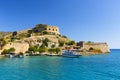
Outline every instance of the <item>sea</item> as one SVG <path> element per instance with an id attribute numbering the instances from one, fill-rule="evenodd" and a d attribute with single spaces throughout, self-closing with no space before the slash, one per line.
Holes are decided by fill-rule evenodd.
<path id="1" fill-rule="evenodd" d="M 85 56 L 81 56 L 78 58 L 56 57 L 54 56 L 27 56 L 23 58 L 8 58 L 0 57 L 0 80 L 120 80 L 120 50 L 118 49 L 111 49 L 111 53 L 105 54 L 93 55 Z"/>

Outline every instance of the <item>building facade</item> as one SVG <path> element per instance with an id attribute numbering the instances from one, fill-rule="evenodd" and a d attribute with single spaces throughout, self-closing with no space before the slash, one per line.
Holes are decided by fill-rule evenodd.
<path id="1" fill-rule="evenodd" d="M 77 43 L 77 47 L 78 46 L 82 49 L 84 49 L 88 51 L 92 48 L 93 49 L 99 49 L 104 53 L 110 52 L 110 50 L 107 44 L 108 43 L 98 42 L 94 43 L 96 42 L 87 42 L 81 41 Z"/>
<path id="2" fill-rule="evenodd" d="M 37 24 L 35 28 L 33 29 L 39 32 L 45 32 L 45 31 L 51 34 L 61 34 L 59 32 L 59 28 L 56 26 L 51 26 L 44 24 Z"/>

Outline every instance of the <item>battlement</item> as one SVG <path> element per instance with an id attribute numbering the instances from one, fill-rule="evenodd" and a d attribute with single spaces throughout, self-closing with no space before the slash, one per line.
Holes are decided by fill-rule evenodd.
<path id="1" fill-rule="evenodd" d="M 76 45 L 81 47 L 81 49 L 89 50 L 91 48 L 96 49 L 100 49 L 103 53 L 110 52 L 109 48 L 108 47 L 107 43 L 103 42 L 87 42 L 81 41 L 77 43 L 78 44 Z"/>
<path id="2" fill-rule="evenodd" d="M 39 32 L 44 32 L 45 31 L 52 34 L 60 34 L 59 31 L 59 27 L 55 26 L 51 26 L 44 24 L 37 24 L 35 28 L 32 29 L 35 30 Z"/>
<path id="3" fill-rule="evenodd" d="M 86 42 L 82 44 L 89 45 L 106 45 L 108 43 L 103 42 L 99 42 L 93 43 L 95 42 L 91 43 Z"/>

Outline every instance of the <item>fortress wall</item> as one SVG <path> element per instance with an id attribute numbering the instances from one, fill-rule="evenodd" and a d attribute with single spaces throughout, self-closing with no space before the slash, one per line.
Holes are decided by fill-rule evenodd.
<path id="1" fill-rule="evenodd" d="M 50 26 L 43 24 L 37 24 L 36 27 L 35 31 L 36 30 L 38 30 L 40 32 L 46 31 L 50 33 L 59 34 L 60 34 L 59 31 L 59 27 L 55 26 Z"/>
<path id="2" fill-rule="evenodd" d="M 47 28 L 46 31 L 51 33 L 60 34 L 59 32 L 59 28 L 55 26 L 47 26 L 49 27 L 45 27 Z"/>
<path id="3" fill-rule="evenodd" d="M 107 44 L 108 43 L 84 43 L 83 46 L 84 49 L 89 50 L 91 48 L 95 49 L 99 49 L 104 53 L 110 52 L 109 48 Z"/>
<path id="4" fill-rule="evenodd" d="M 29 45 L 28 43 L 10 43 L 6 44 L 3 48 L 3 50 L 0 51 L 0 55 L 1 53 L 4 49 L 6 49 L 15 48 L 15 53 L 21 53 L 19 52 L 26 53 L 24 52 L 28 51 Z"/>

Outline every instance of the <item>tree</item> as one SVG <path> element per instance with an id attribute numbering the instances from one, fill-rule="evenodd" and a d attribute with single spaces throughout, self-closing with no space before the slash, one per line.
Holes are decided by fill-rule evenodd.
<path id="1" fill-rule="evenodd" d="M 15 48 L 11 48 L 9 49 L 4 49 L 2 53 L 0 54 L 8 54 L 15 51 Z"/>
<path id="2" fill-rule="evenodd" d="M 57 54 L 61 52 L 60 48 L 51 48 L 47 50 L 52 54 L 52 53 L 56 53 Z"/>
<path id="3" fill-rule="evenodd" d="M 41 32 L 40 28 L 45 28 L 49 25 L 43 24 L 37 24 L 36 27 L 35 26 L 32 30 L 34 31 L 32 32 L 39 33 Z"/>
<path id="4" fill-rule="evenodd" d="M 2 37 L 0 40 L 0 46 L 1 50 L 2 48 L 6 43 L 6 42 Z"/>
<path id="5" fill-rule="evenodd" d="M 54 48 L 50 48 L 49 50 L 48 48 L 48 52 L 51 54 L 55 52 L 55 49 Z"/>
<path id="6" fill-rule="evenodd" d="M 39 47 L 41 48 L 45 48 L 45 44 L 43 44 Z"/>
<path id="7" fill-rule="evenodd" d="M 54 43 L 51 47 L 54 48 L 55 48 L 55 47 Z"/>
<path id="8" fill-rule="evenodd" d="M 62 42 L 59 42 L 59 47 L 63 47 L 64 46 L 64 42 L 60 41 Z"/>
<path id="9" fill-rule="evenodd" d="M 75 41 L 71 41 L 66 44 L 70 45 L 74 45 L 75 43 Z"/>
<path id="10" fill-rule="evenodd" d="M 61 37 L 66 38 L 68 37 L 64 35 Z"/>
<path id="11" fill-rule="evenodd" d="M 51 41 L 47 38 L 46 37 L 43 41 L 43 43 L 47 48 L 48 46 L 48 42 L 49 42 Z"/>
<path id="12" fill-rule="evenodd" d="M 34 32 L 32 30 L 28 30 L 28 33 L 31 34 Z"/>
<path id="13" fill-rule="evenodd" d="M 46 51 L 46 48 L 40 48 L 37 50 L 41 53 Z"/>
<path id="14" fill-rule="evenodd" d="M 3 55 L 4 54 L 9 54 L 8 50 L 6 49 L 5 48 L 1 54 Z"/>
<path id="15" fill-rule="evenodd" d="M 58 55 L 59 52 L 61 52 L 60 48 L 56 48 L 55 51 Z"/>
<path id="16" fill-rule="evenodd" d="M 42 44 L 38 50 L 40 53 L 45 52 L 47 50 L 44 44 Z"/>
<path id="17" fill-rule="evenodd" d="M 37 46 L 31 46 L 31 48 L 30 46 L 28 50 L 30 51 L 37 52 L 38 50 Z"/>
<path id="18" fill-rule="evenodd" d="M 10 48 L 9 51 L 14 52 L 15 50 L 15 48 Z"/>
<path id="19" fill-rule="evenodd" d="M 16 36 L 17 35 L 17 31 L 14 31 L 12 34 L 12 36 Z"/>
<path id="20" fill-rule="evenodd" d="M 86 42 L 89 44 L 94 43 L 91 41 Z"/>

